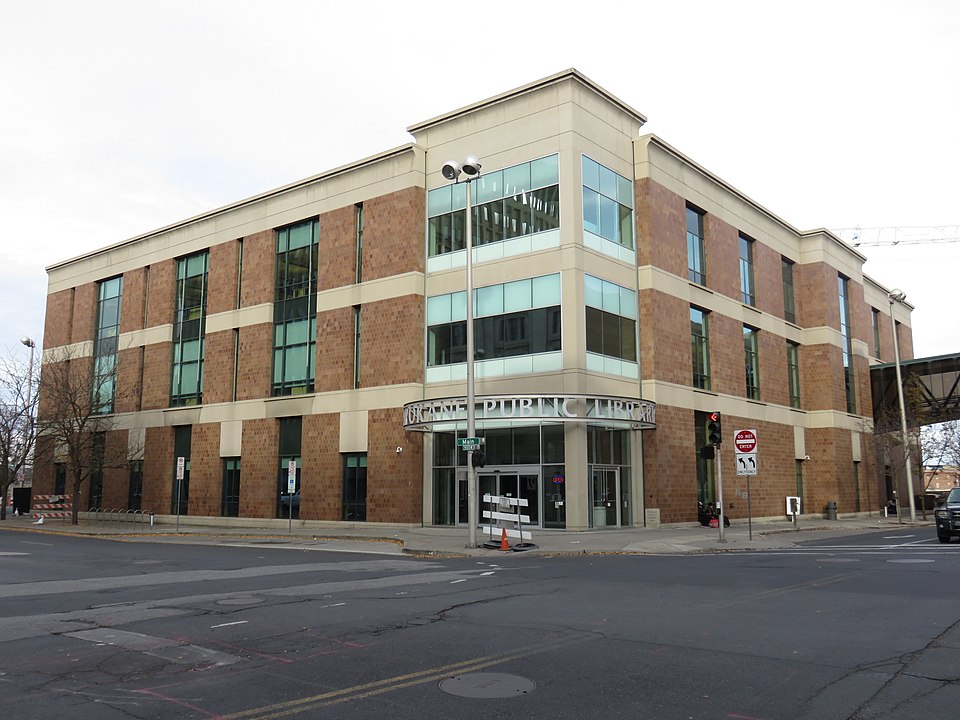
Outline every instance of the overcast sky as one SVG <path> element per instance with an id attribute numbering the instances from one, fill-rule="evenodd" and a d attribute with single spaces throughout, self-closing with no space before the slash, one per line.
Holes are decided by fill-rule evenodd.
<path id="1" fill-rule="evenodd" d="M 562 70 L 576 68 L 649 118 L 644 131 L 653 132 L 798 229 L 863 227 L 862 240 L 876 239 L 880 227 L 914 228 L 900 237 L 960 237 L 960 2 L 950 0 L 761 2 L 711 1 L 550 3 L 537 1 L 433 2 L 182 1 L 35 0 L 5 4 L 0 28 L 0 349 L 22 351 L 19 336 L 42 337 L 48 265 L 411 141 L 405 127 Z M 865 271 L 884 286 L 903 289 L 912 305 L 916 356 L 960 352 L 960 318 L 956 297 L 959 242 L 860 249 L 869 258 Z"/>

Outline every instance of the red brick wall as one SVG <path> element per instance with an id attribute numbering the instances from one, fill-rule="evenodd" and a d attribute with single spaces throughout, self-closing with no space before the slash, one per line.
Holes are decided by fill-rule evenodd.
<path id="1" fill-rule="evenodd" d="M 669 523 L 696 520 L 696 462 L 698 449 L 695 440 L 695 412 L 690 410 L 660 404 L 657 408 L 657 430 L 643 432 L 643 466 L 645 493 L 645 507 L 660 508 L 662 522 Z"/>
<path id="2" fill-rule="evenodd" d="M 87 283 L 75 288 L 73 303 L 72 325 L 70 338 L 70 342 L 74 343 L 92 340 L 94 335 L 97 295 L 97 283 Z"/>
<path id="3" fill-rule="evenodd" d="M 389 277 L 399 273 L 424 271 L 425 192 L 423 188 L 411 187 L 391 194 L 370 199 L 364 202 L 364 229 L 362 257 L 362 279 L 366 281 Z"/>
<path id="4" fill-rule="evenodd" d="M 213 314 L 235 309 L 237 305 L 237 294 L 238 266 L 240 247 L 239 241 L 229 241 L 212 246 L 209 250 L 209 260 L 207 302 L 207 314 Z"/>
<path id="5" fill-rule="evenodd" d="M 352 306 L 318 313 L 317 318 L 317 349 L 315 386 L 318 393 L 353 388 L 354 358 L 354 311 Z M 368 314 L 361 309 L 361 331 L 367 330 L 363 325 L 363 317 Z"/>
<path id="6" fill-rule="evenodd" d="M 240 495 L 240 506 L 239 513 L 241 517 L 272 518 L 276 516 L 277 495 L 278 445 L 279 423 L 274 419 L 243 420 Z"/>
<path id="7" fill-rule="evenodd" d="M 171 496 L 175 473 L 174 444 L 174 431 L 172 427 L 146 427 L 144 454 L 144 471 L 142 509 L 146 512 L 153 512 L 161 514 L 169 514 L 171 509 Z"/>
<path id="8" fill-rule="evenodd" d="M 172 342 L 162 342 L 148 345 L 144 347 L 142 406 L 144 410 L 159 409 L 168 407 L 170 401 L 171 379 Z"/>
<path id="9" fill-rule="evenodd" d="M 719 293 L 740 301 L 739 240 L 739 235 L 737 229 L 721 220 L 717 216 L 707 213 L 704 218 L 704 242 L 705 252 L 706 286 Z"/>
<path id="10" fill-rule="evenodd" d="M 144 315 L 146 296 L 146 288 L 147 274 L 145 268 L 139 268 L 124 273 L 123 278 L 120 332 L 125 333 L 144 328 Z"/>
<path id="11" fill-rule="evenodd" d="M 640 334 L 641 369 L 644 379 L 654 379 L 684 385 L 692 385 L 692 360 L 689 304 L 678 298 L 652 290 L 642 290 L 640 294 Z"/>
<path id="12" fill-rule="evenodd" d="M 245 400 L 269 397 L 271 392 L 273 329 L 272 323 L 264 323 L 240 328 L 239 339 L 238 400 Z"/>
<path id="13" fill-rule="evenodd" d="M 74 300 L 75 288 L 70 288 L 49 294 L 47 298 L 44 328 L 44 345 L 48 348 L 60 347 L 71 343 Z"/>
<path id="14" fill-rule="evenodd" d="M 222 486 L 222 464 L 220 456 L 220 423 L 203 423 L 192 425 L 191 433 L 189 496 L 189 514 L 203 516 L 219 516 L 221 512 Z M 242 478 L 242 460 L 241 462 L 241 480 Z"/>
<path id="15" fill-rule="evenodd" d="M 140 409 L 142 395 L 141 378 L 142 364 L 140 347 L 134 347 L 120 350 L 118 354 L 117 375 L 115 389 L 115 406 L 116 412 L 135 412 Z"/>
<path id="16" fill-rule="evenodd" d="M 784 318 L 783 288 L 781 262 L 781 257 L 780 253 L 758 241 L 753 244 L 754 271 L 755 283 L 756 307 L 760 310 L 779 318 Z"/>
<path id="17" fill-rule="evenodd" d="M 147 306 L 147 327 L 153 327 L 171 324 L 174 320 L 174 305 L 176 289 L 176 262 L 173 258 L 158 262 L 150 266 L 149 271 Z"/>
<path id="18" fill-rule="evenodd" d="M 234 330 L 226 330 L 207 334 L 204 341 L 205 349 L 203 367 L 203 404 L 231 402 L 233 398 L 233 387 L 235 352 Z"/>
<path id="19" fill-rule="evenodd" d="M 367 522 L 416 523 L 421 521 L 423 493 L 422 468 L 422 439 L 419 433 L 404 433 L 402 426 L 402 408 L 371 410 L 368 417 L 368 471 Z M 403 447 L 401 454 L 396 452 L 397 447 Z"/>
<path id="20" fill-rule="evenodd" d="M 340 520 L 342 516 L 342 463 L 339 451 L 339 415 L 335 413 L 304 416 L 302 430 L 302 450 L 303 470 L 301 478 L 301 518 L 315 520 Z"/>
<path id="21" fill-rule="evenodd" d="M 360 387 L 367 387 L 423 381 L 424 350 L 422 329 L 425 321 L 425 302 L 423 296 L 410 295 L 366 304 L 361 309 L 360 370 Z"/>
<path id="22" fill-rule="evenodd" d="M 356 279 L 356 209 L 353 204 L 322 214 L 320 218 L 320 234 L 318 258 L 318 287 L 321 292 L 325 290 L 353 284 Z"/>
<path id="23" fill-rule="evenodd" d="M 637 248 L 638 266 L 654 265 L 680 277 L 686 278 L 688 262 L 686 244 L 685 199 L 647 178 L 635 183 L 636 203 L 636 215 L 638 237 Z M 650 238 L 656 238 L 656 242 L 650 242 Z"/>
<path id="24" fill-rule="evenodd" d="M 115 430 L 107 433 L 105 449 L 105 466 L 103 474 L 103 483 L 101 499 L 101 507 L 111 509 L 127 509 L 129 496 L 129 483 L 130 475 L 128 459 L 128 430 Z M 88 505 L 85 501 L 81 509 L 86 509 Z M 88 498 L 90 490 L 89 485 L 86 488 Z"/>
<path id="25" fill-rule="evenodd" d="M 245 237 L 243 244 L 243 261 L 241 285 L 241 307 L 247 307 L 274 301 L 274 296 L 276 265 L 276 231 L 271 229 Z"/>

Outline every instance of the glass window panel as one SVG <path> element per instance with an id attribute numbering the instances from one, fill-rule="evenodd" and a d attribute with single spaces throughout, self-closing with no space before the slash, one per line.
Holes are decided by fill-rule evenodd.
<path id="1" fill-rule="evenodd" d="M 620 324 L 619 317 L 606 313 L 602 313 L 603 335 L 602 341 L 603 347 L 602 354 L 609 356 L 616 357 L 619 355 L 620 343 Z"/>
<path id="2" fill-rule="evenodd" d="M 466 321 L 466 301 L 467 299 L 465 290 L 450 294 L 451 304 L 451 321 Z"/>
<path id="3" fill-rule="evenodd" d="M 504 194 L 503 189 L 503 171 L 495 171 L 490 173 L 482 175 L 477 179 L 473 181 L 474 185 L 474 201 L 479 204 L 488 202 L 502 198 Z"/>
<path id="4" fill-rule="evenodd" d="M 529 309 L 533 307 L 532 290 L 533 283 L 528 279 L 503 284 L 503 312 L 515 312 Z"/>
<path id="5" fill-rule="evenodd" d="M 538 425 L 530 427 L 519 427 L 514 429 L 513 433 L 514 455 L 514 462 L 517 464 L 540 464 L 540 434 Z"/>
<path id="6" fill-rule="evenodd" d="M 636 319 L 637 315 L 637 309 L 636 292 L 619 286 L 620 297 L 619 314 L 627 318 Z"/>
<path id="7" fill-rule="evenodd" d="M 452 188 L 451 209 L 454 211 L 465 209 L 466 205 L 466 193 L 467 183 L 463 182 L 453 184 Z M 475 196 L 472 201 L 476 202 Z"/>
<path id="8" fill-rule="evenodd" d="M 512 195 L 504 199 L 504 235 L 506 239 L 530 234 L 532 217 L 527 195 Z"/>
<path id="9" fill-rule="evenodd" d="M 541 426 L 542 442 L 542 463 L 561 463 L 565 461 L 564 452 L 564 426 L 561 424 L 546 424 Z"/>
<path id="10" fill-rule="evenodd" d="M 427 300 L 427 316 L 426 321 L 427 325 L 433 325 L 450 322 L 452 321 L 451 312 L 451 297 L 449 294 L 430 297 Z"/>
<path id="11" fill-rule="evenodd" d="M 603 308 L 603 281 L 590 275 L 584 275 L 585 291 L 585 304 L 590 307 L 599 308 Z"/>
<path id="12" fill-rule="evenodd" d="M 619 218 L 619 206 L 616 202 L 603 195 L 599 195 L 600 213 L 600 230 L 599 234 L 606 239 L 618 242 Z"/>
<path id="13" fill-rule="evenodd" d="M 207 253 L 201 253 L 187 258 L 187 275 L 190 276 L 201 275 L 206 272 L 206 265 Z"/>
<path id="14" fill-rule="evenodd" d="M 594 161 L 586 156 L 582 156 L 582 163 L 583 185 L 595 191 L 599 192 L 600 188 L 600 166 Z"/>
<path id="15" fill-rule="evenodd" d="M 282 380 L 284 351 L 281 349 L 276 349 L 274 352 L 274 363 L 273 382 L 278 385 Z"/>
<path id="16" fill-rule="evenodd" d="M 121 293 L 121 286 L 122 278 L 118 277 L 103 281 L 100 285 L 100 299 L 105 299 L 114 297 L 118 297 Z"/>
<path id="17" fill-rule="evenodd" d="M 100 304 L 101 315 L 100 322 L 101 329 L 119 324 L 120 300 L 118 297 L 111 297 L 103 300 Z"/>
<path id="18" fill-rule="evenodd" d="M 603 355 L 603 330 L 602 311 L 592 307 L 586 307 L 586 351 Z"/>
<path id="19" fill-rule="evenodd" d="M 190 340 L 192 341 L 185 342 L 181 345 L 182 351 L 182 360 L 185 362 L 190 362 L 199 360 L 200 356 L 200 340 Z"/>
<path id="20" fill-rule="evenodd" d="M 635 362 L 637 358 L 636 353 L 636 321 L 625 318 L 620 318 L 620 347 L 618 356 L 624 360 Z"/>
<path id="21" fill-rule="evenodd" d="M 452 208 L 452 191 L 453 185 L 445 185 L 428 192 L 428 216 L 431 217 L 451 212 Z"/>
<path id="22" fill-rule="evenodd" d="M 600 184 L 599 189 L 600 193 L 610 199 L 616 200 L 618 192 L 617 174 L 604 166 L 599 166 L 599 178 Z"/>
<path id="23" fill-rule="evenodd" d="M 305 343 L 309 341 L 309 331 L 310 325 L 308 320 L 304 319 L 287 323 L 286 344 L 291 345 L 301 343 Z"/>
<path id="24" fill-rule="evenodd" d="M 173 394 L 178 394 L 180 390 L 181 365 L 178 363 L 173 364 L 172 381 Z"/>
<path id="25" fill-rule="evenodd" d="M 477 305 L 475 316 L 480 317 L 496 315 L 503 313 L 503 285 L 495 285 L 480 288 L 476 291 Z"/>
<path id="26" fill-rule="evenodd" d="M 558 228 L 560 220 L 559 215 L 559 187 L 555 185 L 536 190 L 529 194 L 532 216 L 532 232 L 538 232 Z"/>
<path id="27" fill-rule="evenodd" d="M 619 243 L 625 247 L 632 249 L 634 248 L 634 233 L 633 212 L 627 207 L 622 205 L 618 205 L 619 217 Z"/>
<path id="28" fill-rule="evenodd" d="M 306 376 L 308 369 L 308 347 L 305 345 L 302 346 L 290 347 L 285 350 L 284 382 L 306 380 Z"/>
<path id="29" fill-rule="evenodd" d="M 532 279 L 533 307 L 545 307 L 555 305 L 559 305 L 561 301 L 561 280 L 559 272 L 554 274 L 537 277 Z"/>
<path id="30" fill-rule="evenodd" d="M 535 160 L 530 163 L 531 179 L 531 187 L 537 188 L 549 185 L 555 185 L 559 183 L 559 162 L 557 154 Z"/>
<path id="31" fill-rule="evenodd" d="M 594 191 L 584 186 L 583 191 L 583 216 L 584 230 L 597 235 L 601 235 L 600 226 L 600 196 Z"/>
<path id="32" fill-rule="evenodd" d="M 504 220 L 503 213 L 504 205 L 503 200 L 497 200 L 474 207 L 474 216 L 473 239 L 475 245 L 482 245 L 500 241 L 504 239 Z"/>
<path id="33" fill-rule="evenodd" d="M 313 222 L 309 223 L 303 223 L 292 227 L 288 229 L 289 233 L 289 244 L 288 246 L 290 250 L 305 247 L 310 245 L 312 240 L 312 228 Z"/>
<path id="34" fill-rule="evenodd" d="M 616 198 L 620 204 L 632 209 L 634 206 L 634 194 L 633 183 L 628 179 L 617 174 L 617 194 Z"/>
<path id="35" fill-rule="evenodd" d="M 602 281 L 602 309 L 609 313 L 620 314 L 620 286 L 610 282 Z"/>
<path id="36" fill-rule="evenodd" d="M 504 196 L 516 195 L 527 191 L 531 188 L 530 177 L 530 163 L 523 163 L 503 170 L 503 192 Z"/>
<path id="37" fill-rule="evenodd" d="M 198 363 L 189 363 L 182 366 L 180 385 L 180 394 L 191 394 L 196 393 L 198 387 L 199 371 L 200 367 Z"/>

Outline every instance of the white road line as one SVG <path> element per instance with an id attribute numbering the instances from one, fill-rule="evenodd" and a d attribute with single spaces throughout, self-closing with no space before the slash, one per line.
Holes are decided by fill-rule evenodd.
<path id="1" fill-rule="evenodd" d="M 450 584 L 455 584 L 459 583 L 466 582 L 466 579 L 459 579 L 457 580 L 451 581 Z"/>
<path id="2" fill-rule="evenodd" d="M 234 622 L 225 623 L 212 626 L 211 625 L 211 629 L 224 627 L 248 623 L 250 621 L 236 621 Z"/>
<path id="3" fill-rule="evenodd" d="M 479 574 L 482 576 L 487 576 L 494 575 L 495 573 L 495 571 L 489 571 Z"/>
<path id="4" fill-rule="evenodd" d="M 24 552 L 4 551 L 0 551 L 0 556 L 25 556 L 31 554 Z"/>

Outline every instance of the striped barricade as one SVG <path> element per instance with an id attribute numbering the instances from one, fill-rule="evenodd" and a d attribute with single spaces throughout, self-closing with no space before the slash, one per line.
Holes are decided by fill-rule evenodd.
<path id="1" fill-rule="evenodd" d="M 33 517 L 37 519 L 44 518 L 56 518 L 65 519 L 71 516 L 72 512 L 72 496 L 68 495 L 34 495 L 32 505 Z"/>

